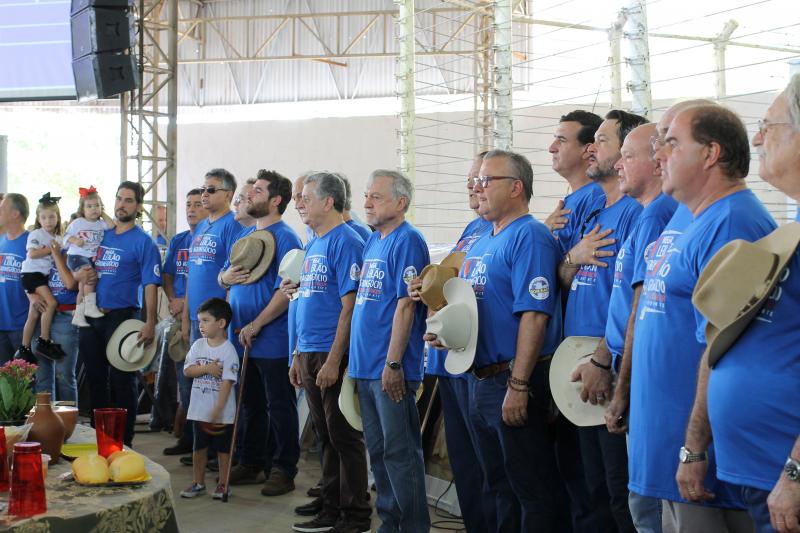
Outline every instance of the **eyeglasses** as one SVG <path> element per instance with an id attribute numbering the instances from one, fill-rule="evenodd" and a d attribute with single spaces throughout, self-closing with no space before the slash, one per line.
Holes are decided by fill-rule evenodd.
<path id="1" fill-rule="evenodd" d="M 483 188 L 487 188 L 490 182 L 494 180 L 501 180 L 506 179 L 515 180 L 519 180 L 520 178 L 509 176 L 488 176 L 482 175 L 474 179 L 474 185 L 479 185 Z"/>
<path id="2" fill-rule="evenodd" d="M 210 186 L 202 186 L 199 188 L 201 192 L 201 194 L 204 193 L 211 195 L 215 194 L 218 191 L 228 191 L 231 189 L 217 187 L 212 185 Z"/>
<path id="3" fill-rule="evenodd" d="M 793 123 L 787 122 L 771 122 L 765 119 L 762 119 L 757 122 L 758 129 L 758 133 L 763 136 L 767 130 L 771 127 L 781 125 L 790 125 Z"/>

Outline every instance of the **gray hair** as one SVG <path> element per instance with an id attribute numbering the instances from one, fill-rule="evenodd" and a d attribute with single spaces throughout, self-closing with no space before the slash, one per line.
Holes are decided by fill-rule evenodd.
<path id="1" fill-rule="evenodd" d="M 219 180 L 224 188 L 234 194 L 237 188 L 236 180 L 233 174 L 225 169 L 221 168 L 216 168 L 207 172 L 205 176 L 207 178 L 214 178 Z"/>
<path id="2" fill-rule="evenodd" d="M 27 220 L 30 212 L 29 209 L 29 205 L 27 199 L 24 195 L 17 193 L 7 193 L 5 196 L 9 201 L 11 203 L 11 207 L 20 213 L 20 216 L 23 223 Z"/>
<path id="3" fill-rule="evenodd" d="M 790 121 L 795 132 L 800 132 L 800 73 L 793 75 L 785 91 L 785 94 L 789 110 Z"/>
<path id="4" fill-rule="evenodd" d="M 531 201 L 532 193 L 533 174 L 532 167 L 528 159 L 524 156 L 515 152 L 496 149 L 488 152 L 484 157 L 485 160 L 497 157 L 504 157 L 508 161 L 511 170 L 515 177 L 522 182 L 525 196 L 527 201 Z"/>
<path id="5" fill-rule="evenodd" d="M 407 212 L 411 204 L 413 197 L 414 187 L 410 179 L 400 172 L 386 169 L 377 169 L 372 172 L 369 177 L 367 183 L 368 188 L 377 177 L 387 177 L 392 179 L 391 195 L 394 200 L 405 197 L 407 201 L 403 212 Z"/>
<path id="6" fill-rule="evenodd" d="M 312 183 L 317 184 L 316 195 L 317 199 L 324 200 L 330 197 L 333 199 L 333 206 L 336 211 L 340 213 L 344 210 L 346 197 L 345 186 L 341 179 L 336 173 L 324 172 L 318 172 L 306 177 L 304 181 L 305 186 Z"/>
<path id="7" fill-rule="evenodd" d="M 343 173 L 339 172 L 333 172 L 333 174 L 339 178 L 342 182 L 345 188 L 345 199 L 344 210 L 350 211 L 352 207 L 352 195 L 351 186 L 348 178 Z"/>

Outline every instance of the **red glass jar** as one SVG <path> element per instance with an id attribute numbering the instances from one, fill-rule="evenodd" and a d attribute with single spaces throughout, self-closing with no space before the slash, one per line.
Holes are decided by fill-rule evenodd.
<path id="1" fill-rule="evenodd" d="M 47 512 L 45 489 L 42 468 L 41 445 L 36 442 L 22 442 L 14 445 L 13 454 L 13 464 L 11 474 L 11 488 L 8 507 L 8 514 L 19 517 L 27 517 Z"/>
<path id="2" fill-rule="evenodd" d="M 10 475 L 9 464 L 7 454 L 7 450 L 5 432 L 5 428 L 0 425 L 0 492 L 7 492 L 10 487 Z"/>
<path id="3" fill-rule="evenodd" d="M 125 432 L 127 410 L 122 408 L 99 408 L 94 410 L 94 417 L 98 454 L 107 458 L 112 454 L 123 449 L 123 443 Z"/>

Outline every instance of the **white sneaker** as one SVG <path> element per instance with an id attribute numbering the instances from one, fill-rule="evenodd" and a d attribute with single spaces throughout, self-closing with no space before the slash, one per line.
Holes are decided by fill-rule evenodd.
<path id="1" fill-rule="evenodd" d="M 81 303 L 77 304 L 74 312 L 71 324 L 78 327 L 90 327 L 85 317 L 85 305 L 82 301 Z"/>
<path id="2" fill-rule="evenodd" d="M 83 301 L 84 309 L 84 313 L 86 317 L 96 318 L 100 318 L 104 316 L 104 313 L 97 307 L 96 302 L 96 293 L 90 293 L 85 295 L 84 296 Z"/>

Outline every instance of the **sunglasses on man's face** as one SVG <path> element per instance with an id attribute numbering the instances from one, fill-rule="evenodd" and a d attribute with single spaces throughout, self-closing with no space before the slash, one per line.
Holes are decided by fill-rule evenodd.
<path id="1" fill-rule="evenodd" d="M 199 188 L 201 192 L 202 193 L 206 193 L 210 195 L 214 194 L 218 191 L 226 191 L 231 190 L 226 188 L 222 188 L 211 185 L 212 186 L 202 186 Z"/>

